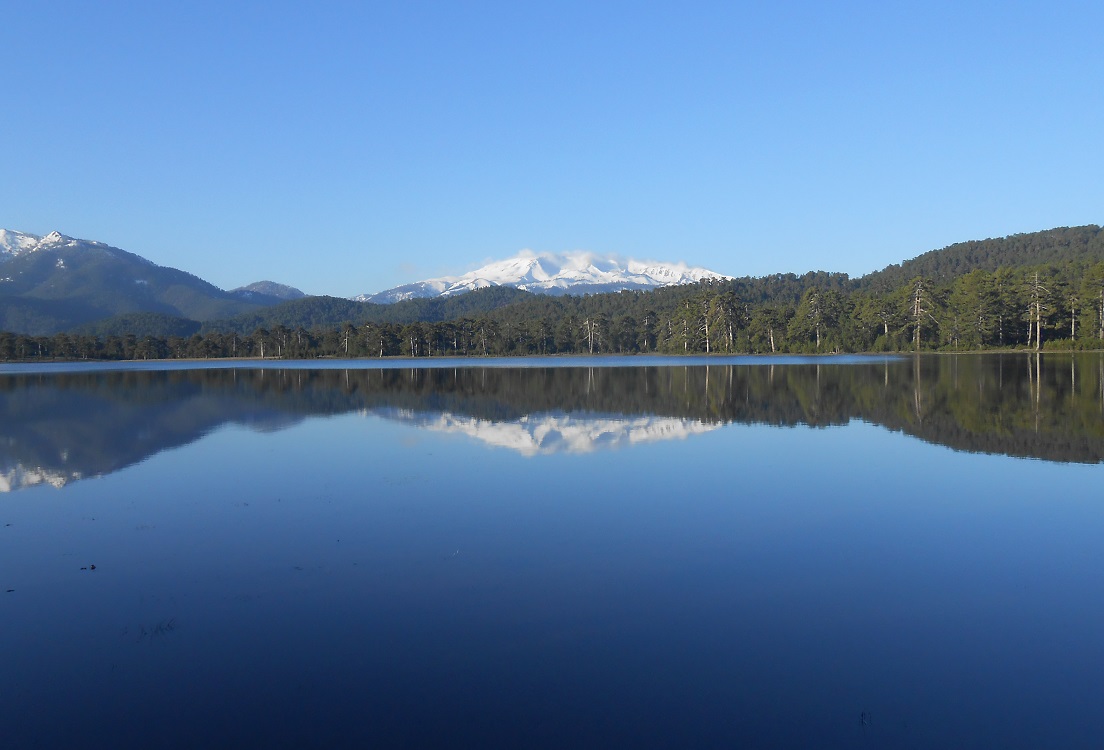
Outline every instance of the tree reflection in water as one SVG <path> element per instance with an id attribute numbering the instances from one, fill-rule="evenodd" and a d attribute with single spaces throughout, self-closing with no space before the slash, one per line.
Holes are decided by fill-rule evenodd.
<path id="1" fill-rule="evenodd" d="M 477 359 L 448 368 L 388 367 L 366 360 L 355 368 L 175 369 L 156 371 L 95 371 L 0 375 L 0 491 L 49 482 L 59 486 L 76 479 L 111 473 L 163 450 L 190 443 L 222 425 L 234 423 L 260 430 L 278 429 L 312 417 L 365 412 L 426 427 L 469 432 L 494 445 L 520 444 L 527 454 L 625 447 L 640 441 L 681 437 L 733 423 L 821 427 L 861 420 L 959 450 L 1082 463 L 1104 462 L 1104 355 L 1023 354 L 937 355 L 838 363 L 832 359 L 781 364 L 767 357 L 750 364 L 636 366 L 630 358 L 613 367 L 483 367 Z M 512 431 L 514 438 L 486 437 Z"/>

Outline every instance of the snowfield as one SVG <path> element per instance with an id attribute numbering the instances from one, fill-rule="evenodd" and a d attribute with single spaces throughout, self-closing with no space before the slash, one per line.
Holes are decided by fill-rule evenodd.
<path id="1" fill-rule="evenodd" d="M 517 256 L 489 264 L 460 276 L 449 276 L 415 282 L 373 294 L 362 294 L 353 299 L 364 302 L 391 303 L 414 298 L 449 296 L 492 286 L 509 286 L 537 293 L 565 294 L 575 291 L 593 293 L 631 289 L 650 289 L 663 286 L 696 283 L 706 279 L 726 279 L 730 277 L 699 267 L 691 267 L 684 263 L 666 263 L 608 258 L 585 252 L 558 254 L 524 251 Z"/>

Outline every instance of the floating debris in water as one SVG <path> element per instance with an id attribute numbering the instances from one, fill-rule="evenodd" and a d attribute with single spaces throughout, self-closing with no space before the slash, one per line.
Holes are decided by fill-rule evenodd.
<path id="1" fill-rule="evenodd" d="M 161 620 L 148 626 L 144 625 L 140 626 L 139 632 L 135 639 L 135 642 L 141 642 L 145 640 L 151 640 L 156 638 L 165 636 L 173 632 L 176 628 L 175 617 L 165 620 Z"/>

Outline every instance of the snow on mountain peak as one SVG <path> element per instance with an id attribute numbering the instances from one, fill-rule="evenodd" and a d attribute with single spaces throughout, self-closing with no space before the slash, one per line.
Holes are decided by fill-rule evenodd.
<path id="1" fill-rule="evenodd" d="M 74 239 L 55 230 L 44 236 L 10 230 L 0 229 L 0 262 L 24 255 L 42 250 L 55 250 L 63 248 L 107 248 L 108 246 L 100 242 Z"/>
<path id="2" fill-rule="evenodd" d="M 44 237 L 32 234 L 10 230 L 0 229 L 0 254 L 7 254 L 13 257 L 47 247 L 67 243 L 71 244 L 76 242 L 71 238 L 54 231 Z"/>
<path id="3" fill-rule="evenodd" d="M 650 289 L 662 286 L 693 283 L 709 278 L 723 279 L 731 278 L 703 268 L 688 266 L 685 262 L 671 263 L 651 261 L 623 260 L 583 251 L 568 253 L 538 253 L 524 249 L 514 257 L 490 263 L 460 276 L 449 276 L 426 280 L 393 288 L 376 294 L 364 294 L 353 298 L 359 301 L 386 303 L 421 297 L 449 296 L 489 286 L 509 286 L 533 292 L 550 294 L 595 293 L 633 289 Z"/>
<path id="4" fill-rule="evenodd" d="M 0 262 L 35 250 L 42 238 L 36 235 L 10 230 L 0 229 Z"/>

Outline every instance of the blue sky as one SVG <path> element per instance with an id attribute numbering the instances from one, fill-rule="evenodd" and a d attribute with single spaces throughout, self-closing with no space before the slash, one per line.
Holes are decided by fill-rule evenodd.
<path id="1" fill-rule="evenodd" d="M 267 277 L 317 293 L 348 296 L 444 273 L 459 273 L 520 251 L 590 251 L 644 259 L 682 260 L 733 275 L 834 270 L 858 275 L 953 242 L 1104 221 L 1104 3 L 836 3 L 404 2 L 400 3 L 0 2 L 0 90 L 5 98 L 0 123 L 0 227 L 43 234 L 52 230 L 115 245 L 229 288 Z"/>

